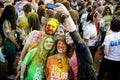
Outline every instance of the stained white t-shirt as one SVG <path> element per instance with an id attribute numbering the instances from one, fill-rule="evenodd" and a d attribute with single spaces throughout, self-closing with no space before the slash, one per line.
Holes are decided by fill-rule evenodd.
<path id="1" fill-rule="evenodd" d="M 94 46 L 95 43 L 97 38 L 97 30 L 95 25 L 91 23 L 88 23 L 85 27 L 84 29 L 83 36 L 84 39 L 88 39 L 88 46 Z M 91 36 L 93 35 L 95 35 L 92 39 Z"/>
<path id="2" fill-rule="evenodd" d="M 106 36 L 104 41 L 103 44 L 104 45 L 109 45 L 109 51 L 107 55 L 106 53 L 104 57 L 107 59 L 116 61 L 120 61 L 120 32 L 112 32 L 112 33 Z"/>

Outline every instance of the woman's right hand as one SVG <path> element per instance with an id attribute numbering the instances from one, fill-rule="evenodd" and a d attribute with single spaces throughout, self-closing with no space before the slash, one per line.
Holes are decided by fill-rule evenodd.
<path id="1" fill-rule="evenodd" d="M 66 15 L 65 22 L 65 24 L 64 24 L 69 32 L 72 32 L 76 30 L 76 26 L 68 10 L 64 5 L 60 3 L 56 3 L 56 5 L 59 7 L 54 8 L 54 10 L 60 12 L 65 15 Z"/>

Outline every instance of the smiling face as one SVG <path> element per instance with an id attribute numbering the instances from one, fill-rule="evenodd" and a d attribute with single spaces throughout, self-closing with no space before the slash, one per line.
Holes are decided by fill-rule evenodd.
<path id="1" fill-rule="evenodd" d="M 53 46 L 54 42 L 52 38 L 48 38 L 45 40 L 44 47 L 46 50 L 51 50 Z"/>
<path id="2" fill-rule="evenodd" d="M 54 19 L 52 19 L 48 21 L 45 27 L 45 30 L 46 34 L 50 35 L 55 33 L 56 30 L 58 26 L 58 21 Z"/>
<path id="3" fill-rule="evenodd" d="M 67 49 L 67 46 L 64 41 L 60 40 L 59 40 L 57 44 L 57 49 L 58 53 L 66 53 Z"/>

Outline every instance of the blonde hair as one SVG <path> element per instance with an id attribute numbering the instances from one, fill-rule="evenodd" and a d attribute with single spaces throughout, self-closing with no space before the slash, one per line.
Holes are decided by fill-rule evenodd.
<path id="1" fill-rule="evenodd" d="M 48 56 L 50 56 L 54 53 L 55 47 L 55 42 L 53 36 L 49 35 L 46 35 L 40 42 L 37 48 L 36 54 L 34 58 L 34 61 L 37 65 L 38 66 L 42 64 L 43 65 L 45 65 L 46 60 Z M 45 41 L 47 38 L 52 38 L 54 42 L 52 49 L 49 51 L 46 50 L 43 45 L 44 45 Z"/>

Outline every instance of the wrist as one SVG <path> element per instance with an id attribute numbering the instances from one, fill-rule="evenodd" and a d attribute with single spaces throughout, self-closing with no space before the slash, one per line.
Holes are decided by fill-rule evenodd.
<path id="1" fill-rule="evenodd" d="M 69 16 L 69 17 L 65 19 L 66 26 L 68 31 L 71 32 L 75 31 L 76 30 L 76 26 L 71 16 Z"/>

